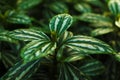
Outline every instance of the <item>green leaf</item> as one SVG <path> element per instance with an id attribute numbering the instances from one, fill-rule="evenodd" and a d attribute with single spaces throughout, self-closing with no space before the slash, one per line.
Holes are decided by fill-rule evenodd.
<path id="1" fill-rule="evenodd" d="M 41 0 L 18 0 L 18 9 L 23 9 L 21 10 L 26 9 L 28 9 L 34 7 L 34 6 L 39 4 L 39 3 L 43 1 Z"/>
<path id="2" fill-rule="evenodd" d="M 99 75 L 104 72 L 105 67 L 103 66 L 101 62 L 94 60 L 87 60 L 86 63 L 85 61 L 81 67 L 79 67 L 80 71 L 81 71 L 85 74 L 89 76 L 94 76 Z"/>
<path id="3" fill-rule="evenodd" d="M 85 13 L 81 15 L 78 17 L 79 20 L 87 22 L 96 23 L 103 22 L 110 23 L 111 21 L 111 19 L 102 15 L 97 14 L 93 13 Z"/>
<path id="4" fill-rule="evenodd" d="M 39 40 L 34 40 L 36 41 L 32 41 L 25 46 L 22 50 L 21 52 L 21 56 L 24 60 L 24 62 L 28 62 L 34 60 L 39 59 L 39 58 L 47 56 L 48 54 L 52 54 L 56 47 L 56 44 L 49 41 L 41 40 L 43 41 Z"/>
<path id="5" fill-rule="evenodd" d="M 9 32 L 7 31 L 2 31 L 0 34 L 0 41 L 5 41 L 13 43 L 17 43 L 17 39 L 16 41 L 15 39 L 10 37 L 9 35 L 8 37 Z"/>
<path id="6" fill-rule="evenodd" d="M 12 31 L 9 33 L 9 36 L 15 39 L 26 41 L 39 40 L 48 40 L 49 41 L 50 40 L 48 36 L 45 34 L 43 32 L 32 29 L 20 29 Z"/>
<path id="7" fill-rule="evenodd" d="M 103 26 L 102 28 L 98 28 L 92 31 L 91 34 L 93 36 L 97 36 L 109 33 L 114 31 L 114 28 L 110 27 L 106 27 L 104 28 Z"/>
<path id="8" fill-rule="evenodd" d="M 66 40 L 66 41 L 65 45 L 73 49 L 84 53 L 91 54 L 114 54 L 115 53 L 113 49 L 108 45 L 102 41 L 91 37 L 80 35 L 76 36 L 74 36 Z"/>
<path id="9" fill-rule="evenodd" d="M 73 17 L 67 14 L 61 14 L 59 15 L 58 15 L 52 18 L 49 24 L 49 26 L 52 36 L 54 36 L 58 37 L 62 35 L 62 33 L 63 33 L 69 28 L 72 23 L 73 19 L 71 18 Z"/>
<path id="10" fill-rule="evenodd" d="M 17 24 L 30 24 L 31 22 L 31 18 L 28 16 L 22 13 L 19 13 L 12 11 L 8 12 L 6 12 L 6 17 L 7 15 L 6 20 L 7 22 Z"/>
<path id="11" fill-rule="evenodd" d="M 87 4 L 83 3 L 79 3 L 74 6 L 74 7 L 77 11 L 85 13 L 87 12 L 91 12 L 92 11 L 90 6 Z"/>
<path id="12" fill-rule="evenodd" d="M 88 77 L 84 78 L 82 73 L 80 73 L 79 69 L 71 64 L 69 63 L 62 63 L 60 64 L 59 65 L 60 70 L 59 75 L 59 79 L 57 80 L 90 80 L 88 79 L 86 78 Z"/>
<path id="13" fill-rule="evenodd" d="M 119 13 L 120 15 L 120 0 L 109 0 L 108 5 L 109 8 L 112 13 L 113 14 L 117 16 Z"/>
<path id="14" fill-rule="evenodd" d="M 120 17 L 117 18 L 119 19 L 115 21 L 115 25 L 119 28 L 120 28 Z"/>
<path id="15" fill-rule="evenodd" d="M 40 63 L 39 64 L 40 60 L 35 60 L 37 61 L 33 61 L 26 64 L 23 64 L 22 61 L 19 62 L 15 64 L 15 66 L 11 68 L 10 69 L 1 79 L 0 77 L 0 80 L 28 80 L 35 72 L 38 68 Z"/>
<path id="16" fill-rule="evenodd" d="M 53 11 L 57 13 L 64 13 L 68 12 L 68 10 L 67 5 L 62 2 L 55 2 L 51 4 L 50 4 L 49 8 Z"/>

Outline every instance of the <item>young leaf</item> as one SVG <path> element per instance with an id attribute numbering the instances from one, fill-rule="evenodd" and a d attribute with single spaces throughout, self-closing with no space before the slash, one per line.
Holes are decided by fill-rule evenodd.
<path id="1" fill-rule="evenodd" d="M 33 61 L 26 64 L 23 64 L 22 61 L 19 62 L 15 64 L 15 66 L 11 68 L 10 69 L 1 79 L 0 77 L 0 80 L 26 80 L 30 78 L 35 72 L 38 68 L 40 63 L 39 64 L 40 60 L 35 60 L 37 61 Z"/>
<path id="2" fill-rule="evenodd" d="M 111 47 L 105 43 L 97 39 L 91 37 L 79 35 L 78 36 L 74 36 L 66 40 L 66 41 L 65 45 L 75 50 L 89 54 L 110 54 L 108 53 L 113 54 L 115 53 Z"/>
<path id="3" fill-rule="evenodd" d="M 117 16 L 119 13 L 120 15 L 120 0 L 109 0 L 108 5 L 109 8 L 112 13 L 113 14 Z"/>
<path id="4" fill-rule="evenodd" d="M 94 60 L 89 60 L 88 62 L 88 60 L 85 62 L 84 63 L 80 68 L 79 66 L 80 71 L 81 71 L 85 74 L 89 76 L 95 76 L 100 74 L 103 73 L 103 72 L 105 68 L 102 64 L 101 62 Z"/>
<path id="5" fill-rule="evenodd" d="M 41 0 L 18 0 L 18 9 L 23 9 L 21 10 L 26 9 L 27 9 L 31 8 L 36 5 L 37 5 L 41 2 L 43 1 Z"/>
<path id="6" fill-rule="evenodd" d="M 8 35 L 13 38 L 16 39 L 26 41 L 39 40 L 48 40 L 49 41 L 50 40 L 48 36 L 45 34 L 43 32 L 32 29 L 20 29 L 12 31 L 11 31 Z"/>
<path id="7" fill-rule="evenodd" d="M 56 47 L 56 44 L 48 41 L 42 40 L 43 41 L 39 40 L 41 41 L 37 40 L 34 40 L 36 41 L 32 41 L 25 46 L 22 50 L 21 52 L 21 56 L 24 60 L 24 62 L 27 62 L 38 59 L 42 57 L 44 57 L 49 54 L 53 54 L 52 53 Z"/>
<path id="8" fill-rule="evenodd" d="M 52 36 L 54 36 L 58 37 L 62 35 L 62 33 L 63 33 L 69 28 L 72 23 L 73 19 L 71 18 L 73 17 L 67 14 L 61 14 L 59 15 L 58 15 L 52 18 L 49 24 L 49 26 Z"/>

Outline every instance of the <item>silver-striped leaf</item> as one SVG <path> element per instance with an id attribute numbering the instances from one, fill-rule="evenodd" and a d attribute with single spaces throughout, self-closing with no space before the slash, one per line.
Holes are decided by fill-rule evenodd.
<path id="1" fill-rule="evenodd" d="M 18 9 L 23 9 L 21 10 L 26 9 L 27 9 L 31 8 L 36 5 L 37 5 L 41 2 L 43 1 L 41 0 L 18 0 L 17 5 L 18 5 Z"/>
<path id="2" fill-rule="evenodd" d="M 41 40 L 43 41 L 39 40 L 34 40 L 36 41 L 32 41 L 25 46 L 21 51 L 21 56 L 24 60 L 24 62 L 28 62 L 34 60 L 39 59 L 39 58 L 47 56 L 48 54 L 52 54 L 52 53 L 55 49 L 56 48 L 56 44 L 49 41 Z"/>
<path id="3" fill-rule="evenodd" d="M 74 36 L 66 40 L 65 44 L 66 46 L 78 51 L 83 52 L 89 54 L 114 54 L 115 52 L 114 51 L 109 45 L 102 41 L 88 36 L 78 35 L 79 36 Z"/>
<path id="4" fill-rule="evenodd" d="M 120 15 L 120 0 L 109 0 L 108 5 L 109 9 L 112 13 L 113 14 L 117 16 L 119 13 Z"/>
<path id="5" fill-rule="evenodd" d="M 69 63 L 60 63 L 59 66 L 60 71 L 59 72 L 59 76 L 58 80 L 90 80 L 86 77 L 83 76 L 85 75 L 80 72 L 79 68 L 76 67 Z"/>
<path id="6" fill-rule="evenodd" d="M 37 61 L 33 61 L 26 64 L 22 64 L 24 63 L 21 61 L 17 63 L 11 68 L 9 70 L 4 76 L 0 78 L 0 80 L 28 80 L 35 72 L 39 67 L 40 63 L 40 60 L 35 60 Z"/>
<path id="7" fill-rule="evenodd" d="M 55 16 L 54 16 L 51 20 L 49 24 L 49 26 L 52 36 L 58 37 L 62 35 L 62 33 L 63 33 L 69 28 L 72 23 L 73 19 L 71 18 L 73 17 L 68 14 L 60 14 Z"/>
<path id="8" fill-rule="evenodd" d="M 81 71 L 85 74 L 89 76 L 94 76 L 99 75 L 104 72 L 105 68 L 102 63 L 96 60 L 88 60 L 85 62 L 79 67 L 80 71 Z"/>
<path id="9" fill-rule="evenodd" d="M 42 32 L 38 30 L 39 31 L 32 29 L 19 29 L 17 30 L 11 31 L 9 34 L 9 36 L 15 39 L 26 41 L 39 40 L 48 40 L 49 41 L 50 40 L 48 36 Z"/>

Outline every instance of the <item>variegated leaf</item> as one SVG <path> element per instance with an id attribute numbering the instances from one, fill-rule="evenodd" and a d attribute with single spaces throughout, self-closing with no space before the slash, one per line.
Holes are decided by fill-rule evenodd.
<path id="1" fill-rule="evenodd" d="M 48 40 L 49 41 L 50 40 L 48 36 L 45 34 L 43 32 L 32 29 L 20 29 L 12 31 L 9 33 L 10 38 L 11 37 L 19 40 L 27 41 L 38 40 Z"/>
<path id="2" fill-rule="evenodd" d="M 24 62 L 27 62 L 38 59 L 42 57 L 44 57 L 49 54 L 53 54 L 52 53 L 56 47 L 56 44 L 48 41 L 42 40 L 43 41 L 35 40 L 37 41 L 32 41 L 25 46 L 22 50 L 21 52 L 21 56 L 24 60 Z"/>
<path id="3" fill-rule="evenodd" d="M 69 63 L 61 63 L 60 65 L 59 63 L 60 73 L 59 71 L 59 76 L 58 80 L 91 80 L 87 78 L 87 77 L 88 76 L 84 77 L 85 75 L 83 73 L 82 74 L 78 68 Z"/>
<path id="4" fill-rule="evenodd" d="M 18 41 L 13 38 L 7 35 L 10 33 L 8 31 L 4 31 L 0 33 L 0 41 L 5 41 L 14 43 L 18 43 L 16 42 Z"/>
<path id="5" fill-rule="evenodd" d="M 70 26 L 71 25 L 73 20 L 72 18 L 73 17 L 67 14 L 61 14 L 59 15 L 58 15 L 52 18 L 49 24 L 49 26 L 52 36 L 58 37 L 62 35 L 61 34 L 65 32 Z"/>
<path id="6" fill-rule="evenodd" d="M 35 72 L 38 68 L 40 63 L 40 60 L 35 60 L 37 61 L 33 61 L 26 64 L 22 64 L 24 63 L 21 61 L 15 64 L 16 65 L 11 68 L 10 69 L 1 79 L 0 77 L 0 80 L 28 80 Z"/>
<path id="7" fill-rule="evenodd" d="M 113 49 L 107 44 L 102 41 L 91 37 L 80 35 L 72 37 L 68 39 L 67 39 L 65 44 L 67 44 L 65 45 L 75 50 L 89 54 L 110 54 L 108 53 L 113 54 L 115 53 Z"/>
<path id="8" fill-rule="evenodd" d="M 120 14 L 120 0 L 109 0 L 108 5 L 109 8 L 111 12 L 115 15 L 116 15 Z"/>
<path id="9" fill-rule="evenodd" d="M 21 10 L 26 9 L 27 9 L 31 8 L 36 5 L 37 5 L 41 2 L 43 1 L 41 0 L 18 0 L 17 5 L 18 3 L 18 9 L 23 9 Z"/>
<path id="10" fill-rule="evenodd" d="M 99 75 L 104 72 L 105 67 L 103 66 L 101 62 L 94 60 L 87 60 L 86 63 L 85 61 L 81 67 L 79 67 L 80 71 L 81 71 L 85 74 L 89 76 L 94 76 Z"/>

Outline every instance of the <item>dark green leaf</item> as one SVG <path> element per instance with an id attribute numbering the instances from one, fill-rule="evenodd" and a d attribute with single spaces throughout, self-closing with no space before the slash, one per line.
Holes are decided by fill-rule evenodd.
<path id="1" fill-rule="evenodd" d="M 77 36 L 72 37 L 68 39 L 67 39 L 65 44 L 67 44 L 65 45 L 73 49 L 78 51 L 87 53 L 88 54 L 110 54 L 108 53 L 113 54 L 115 53 L 111 47 L 105 43 L 100 40 L 90 37 L 86 36 L 79 35 Z"/>
<path id="2" fill-rule="evenodd" d="M 38 61 L 33 61 L 26 64 L 23 64 L 22 61 L 19 62 L 15 64 L 15 66 L 11 68 L 10 69 L 0 80 L 28 80 L 35 72 L 38 68 L 40 63 L 39 64 L 40 60 L 36 60 Z"/>
<path id="3" fill-rule="evenodd" d="M 11 37 L 19 40 L 27 41 L 38 40 L 48 40 L 49 41 L 50 40 L 48 36 L 45 34 L 43 32 L 32 29 L 20 29 L 12 31 L 9 33 L 10 38 Z"/>
<path id="4" fill-rule="evenodd" d="M 79 68 L 80 70 L 81 71 L 85 74 L 91 76 L 95 76 L 100 74 L 103 73 L 103 72 L 105 68 L 102 64 L 101 62 L 94 60 L 88 60 Z"/>
<path id="5" fill-rule="evenodd" d="M 73 17 L 67 14 L 61 14 L 59 15 L 58 15 L 52 18 L 49 24 L 49 27 L 52 35 L 57 37 L 60 36 L 61 36 L 61 34 L 65 32 L 70 26 L 71 25 L 73 20 L 72 18 Z"/>
<path id="6" fill-rule="evenodd" d="M 41 0 L 18 0 L 18 9 L 27 9 L 31 8 L 36 5 L 37 5 L 41 2 L 43 1 Z"/>

